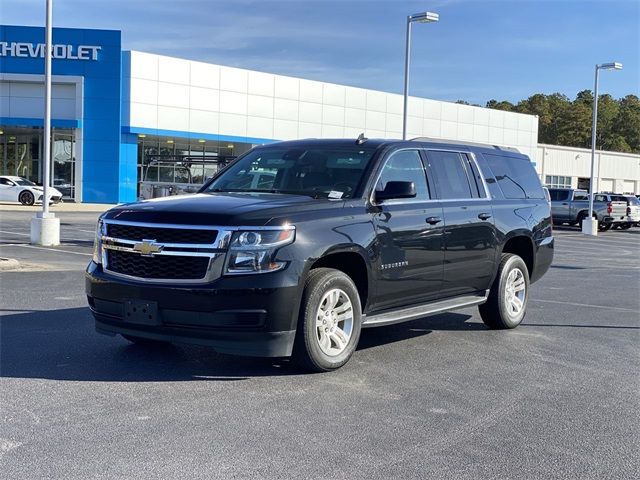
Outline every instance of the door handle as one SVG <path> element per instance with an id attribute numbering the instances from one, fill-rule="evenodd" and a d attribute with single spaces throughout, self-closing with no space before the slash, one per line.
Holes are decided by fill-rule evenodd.
<path id="1" fill-rule="evenodd" d="M 565 202 L 562 203 L 563 206 L 567 206 L 569 204 Z"/>
<path id="2" fill-rule="evenodd" d="M 484 221 L 485 220 L 489 220 L 487 219 L 491 218 L 491 215 L 487 213 L 480 213 L 479 215 L 478 213 L 478 218 Z"/>
<path id="3" fill-rule="evenodd" d="M 443 220 L 439 217 L 435 216 L 431 216 L 426 218 L 426 223 L 428 223 L 432 225 L 434 225 L 442 221 Z"/>

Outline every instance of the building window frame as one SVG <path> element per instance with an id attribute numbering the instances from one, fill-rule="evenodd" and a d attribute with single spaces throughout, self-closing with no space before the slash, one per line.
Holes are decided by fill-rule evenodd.
<path id="1" fill-rule="evenodd" d="M 549 188 L 571 188 L 572 184 L 572 176 L 554 175 L 545 175 L 545 185 Z"/>

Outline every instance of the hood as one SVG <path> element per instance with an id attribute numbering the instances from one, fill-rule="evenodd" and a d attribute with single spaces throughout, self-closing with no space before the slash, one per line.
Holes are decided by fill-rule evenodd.
<path id="1" fill-rule="evenodd" d="M 108 211 L 103 218 L 117 220 L 142 222 L 199 225 L 216 225 L 227 226 L 240 225 L 261 226 L 266 224 L 274 217 L 283 218 L 303 211 L 318 210 L 328 208 L 335 209 L 342 201 L 315 199 L 305 196 L 286 194 L 252 193 L 202 193 L 167 197 L 118 206 Z"/>

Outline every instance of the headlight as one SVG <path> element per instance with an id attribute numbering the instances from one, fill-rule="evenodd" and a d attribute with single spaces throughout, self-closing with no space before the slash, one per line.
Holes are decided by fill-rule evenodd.
<path id="1" fill-rule="evenodd" d="M 275 262 L 275 255 L 278 249 L 293 242 L 295 238 L 295 226 L 285 226 L 272 229 L 256 230 L 243 230 L 234 232 L 230 243 L 225 270 L 225 274 L 265 273 L 280 270 L 285 266 L 285 262 Z"/>
<path id="2" fill-rule="evenodd" d="M 97 264 L 102 264 L 102 251 L 101 238 L 103 234 L 104 223 L 100 218 L 97 223 L 94 241 L 93 256 L 93 261 Z"/>

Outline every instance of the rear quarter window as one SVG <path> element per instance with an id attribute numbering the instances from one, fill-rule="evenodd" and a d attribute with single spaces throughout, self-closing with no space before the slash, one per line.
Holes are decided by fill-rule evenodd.
<path id="1" fill-rule="evenodd" d="M 563 190 L 549 189 L 551 201 L 563 201 L 568 200 L 570 192 L 569 190 Z"/>
<path id="2" fill-rule="evenodd" d="M 522 199 L 526 198 L 545 199 L 543 188 L 535 170 L 529 159 L 526 157 L 505 156 L 492 154 L 483 154 L 501 189 L 505 197 L 509 199 Z"/>

